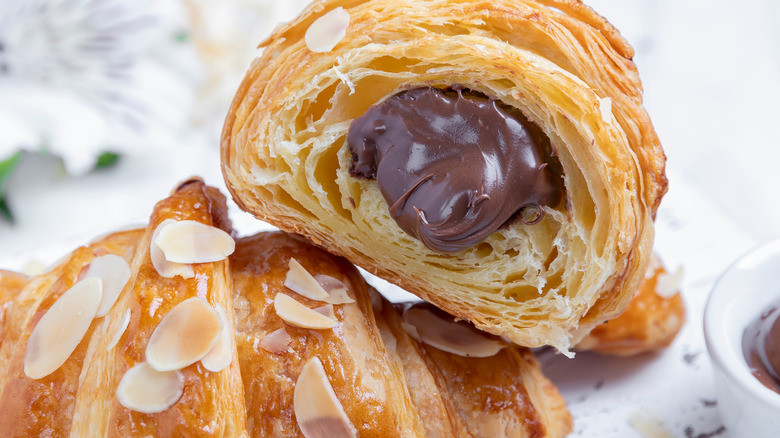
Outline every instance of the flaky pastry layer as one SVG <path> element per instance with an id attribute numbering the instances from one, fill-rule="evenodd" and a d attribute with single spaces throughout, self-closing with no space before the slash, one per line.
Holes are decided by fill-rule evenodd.
<path id="1" fill-rule="evenodd" d="M 291 23 L 281 26 L 264 44 L 264 53 L 254 61 L 236 95 L 224 126 L 221 146 L 223 170 L 228 187 L 241 207 L 285 230 L 299 234 L 481 328 L 530 348 L 550 344 L 565 352 L 597 324 L 614 317 L 624 309 L 642 279 L 653 241 L 652 216 L 666 188 L 663 151 L 642 103 L 642 90 L 629 45 L 608 22 L 579 1 L 553 0 L 444 1 L 332 0 L 315 2 Z M 562 165 L 566 200 L 556 208 L 546 208 L 545 218 L 535 226 L 514 221 L 471 248 L 451 255 L 434 252 L 398 228 L 375 182 L 350 176 L 352 159 L 345 141 L 350 122 L 372 105 L 404 89 L 428 86 L 462 85 L 517 108 L 549 137 L 554 153 Z M 329 52 L 313 53 L 302 38 L 312 22 L 340 6 L 350 14 L 346 36 Z"/>

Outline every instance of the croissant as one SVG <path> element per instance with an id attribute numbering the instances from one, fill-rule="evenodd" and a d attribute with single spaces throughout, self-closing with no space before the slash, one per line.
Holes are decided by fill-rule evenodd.
<path id="1" fill-rule="evenodd" d="M 653 216 L 666 189 L 665 156 L 642 102 L 642 87 L 633 61 L 633 49 L 607 21 L 576 0 L 501 0 L 488 2 L 460 0 L 331 0 L 314 2 L 293 21 L 278 28 L 262 45 L 264 52 L 252 64 L 236 94 L 222 131 L 221 150 L 224 179 L 240 207 L 288 232 L 301 234 L 320 246 L 409 291 L 481 329 L 530 348 L 549 344 L 565 352 L 597 325 L 620 314 L 635 293 L 648 266 L 653 238 Z"/>
<path id="2" fill-rule="evenodd" d="M 676 337 L 685 322 L 685 306 L 679 290 L 680 270 L 673 274 L 668 273 L 658 257 L 653 255 L 644 280 L 624 312 L 618 317 L 599 325 L 577 344 L 576 349 L 582 351 L 589 350 L 619 356 L 627 356 L 660 350 L 668 346 Z"/>
<path id="3" fill-rule="evenodd" d="M 31 278 L 0 270 L 0 428 L 5 436 L 264 436 L 346 437 L 351 436 L 453 436 L 562 437 L 571 431 L 571 417 L 557 389 L 544 377 L 532 353 L 420 304 L 401 308 L 387 302 L 367 285 L 353 264 L 315 247 L 301 238 L 281 232 L 268 232 L 234 240 L 223 195 L 196 178 L 183 183 L 153 209 L 147 228 L 114 233 L 72 252 L 49 272 Z"/>

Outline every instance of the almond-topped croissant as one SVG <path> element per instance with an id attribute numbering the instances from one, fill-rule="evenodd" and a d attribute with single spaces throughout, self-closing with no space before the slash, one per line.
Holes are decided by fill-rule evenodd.
<path id="1" fill-rule="evenodd" d="M 4 436 L 139 437 L 207 436 L 400 437 L 456 436 L 564 437 L 571 429 L 571 418 L 557 390 L 542 374 L 532 353 L 423 306 L 398 308 L 386 302 L 370 288 L 353 265 L 294 236 L 274 231 L 234 240 L 222 194 L 195 178 L 182 184 L 155 207 L 146 229 L 116 233 L 76 250 L 50 271 L 32 278 L 0 271 L 1 334 L 0 339 L 0 428 Z"/>
<path id="2" fill-rule="evenodd" d="M 297 410 L 298 397 L 313 397 L 316 390 L 301 389 L 299 369 L 317 358 L 343 409 L 343 428 L 350 431 L 353 426 L 358 436 L 483 437 L 563 437 L 571 430 L 571 418 L 557 390 L 541 373 L 538 363 L 531 352 L 467 327 L 468 340 L 450 339 L 446 334 L 461 329 L 450 317 L 428 312 L 406 323 L 401 313 L 367 285 L 353 266 L 343 259 L 329 255 L 300 238 L 281 232 L 260 234 L 238 240 L 236 253 L 230 258 L 234 281 L 238 353 L 246 394 L 248 423 L 256 425 L 252 432 L 260 436 L 294 436 L 304 414 Z M 279 313 L 279 294 L 286 295 L 305 305 L 306 313 L 314 309 L 339 321 L 333 328 L 320 330 L 297 326 L 316 323 L 314 315 L 298 318 L 293 314 Z M 293 278 L 292 259 L 305 267 L 306 276 L 312 275 L 328 287 L 328 297 L 321 299 L 307 298 L 282 286 L 304 283 Z M 429 335 L 429 326 L 445 326 L 445 333 L 434 331 Z M 329 433 L 318 435 L 313 432 L 311 436 L 343 436 Z M 488 345 L 488 352 L 478 352 L 484 343 Z M 402 326 L 414 333 L 409 336 Z M 466 354 L 485 357 L 462 357 Z"/>
<path id="3" fill-rule="evenodd" d="M 665 156 L 642 102 L 642 87 L 632 58 L 634 50 L 606 20 L 577 0 L 408 0 L 316 0 L 293 21 L 278 28 L 263 44 L 263 54 L 252 64 L 235 97 L 222 132 L 222 163 L 226 184 L 240 207 L 284 230 L 298 234 L 484 330 L 529 347 L 552 345 L 565 352 L 597 325 L 620 314 L 640 284 L 649 261 L 654 232 L 652 218 L 666 189 Z"/>

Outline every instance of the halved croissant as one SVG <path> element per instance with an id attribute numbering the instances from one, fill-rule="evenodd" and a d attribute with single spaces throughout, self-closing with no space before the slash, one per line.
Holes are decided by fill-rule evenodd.
<path id="1" fill-rule="evenodd" d="M 298 233 L 327 249 L 482 329 L 529 347 L 551 344 L 564 352 L 600 322 L 614 318 L 625 308 L 640 283 L 649 260 L 653 237 L 652 217 L 666 189 L 663 151 L 642 103 L 642 90 L 629 45 L 608 22 L 577 0 L 444 1 L 330 0 L 315 2 L 293 21 L 277 29 L 262 45 L 266 50 L 252 65 L 238 91 L 224 125 L 222 140 L 223 173 L 229 189 L 240 207 L 286 231 Z M 356 153 L 347 142 L 351 124 L 373 107 L 423 87 L 455 94 L 465 89 L 513 113 L 518 111 L 547 138 L 540 145 L 563 188 L 563 201 L 542 206 L 539 222 L 511 219 L 477 244 L 455 252 L 435 251 L 399 226 L 379 182 L 355 173 Z M 305 34 L 318 34 L 327 26 L 326 41 L 306 42 Z M 426 187 L 437 175 L 426 175 L 406 193 Z M 447 168 L 446 176 L 458 179 L 458 164 Z M 418 220 L 425 221 L 424 211 L 417 210 Z M 468 208 L 479 209 L 476 200 Z"/>
<path id="2" fill-rule="evenodd" d="M 298 238 L 278 231 L 239 239 L 230 258 L 189 264 L 193 275 L 163 277 L 151 248 L 157 245 L 169 263 L 170 246 L 162 247 L 161 223 L 168 220 L 206 225 L 205 240 L 219 234 L 215 228 L 232 233 L 223 195 L 194 178 L 180 185 L 169 197 L 157 204 L 146 229 L 116 233 L 75 251 L 50 271 L 32 278 L 1 272 L 0 283 L 3 313 L 0 343 L 0 428 L 5 436 L 160 436 L 436 436 L 488 436 L 562 437 L 571 430 L 571 418 L 557 390 L 542 374 L 531 352 L 476 333 L 491 342 L 500 342 L 501 351 L 489 358 L 469 358 L 439 351 L 410 337 L 399 326 L 402 315 L 371 291 L 354 266 Z M 148 348 L 154 335 L 182 303 L 194 300 L 226 314 L 220 330 L 227 334 L 220 351 L 227 360 L 220 371 L 211 371 L 205 357 L 180 369 L 159 373 L 181 377 L 180 395 L 150 414 L 128 405 L 123 383 L 139 365 L 153 367 Z M 77 285 L 88 282 L 96 259 L 111 253 L 120 257 L 130 266 L 129 279 L 106 316 L 95 318 L 74 351 L 50 374 L 33 380 L 25 372 L 29 340 L 44 318 L 60 307 L 60 299 Z M 310 275 L 324 275 L 345 289 L 332 307 L 302 296 L 287 287 L 292 258 Z M 300 328 L 275 302 L 282 293 L 295 301 L 309 318 L 317 306 L 334 327 L 325 329 Z M 143 405 L 166 387 L 134 387 L 130 400 Z M 204 341 L 198 338 L 168 344 L 169 350 L 185 350 Z M 430 409 L 424 397 L 435 398 L 441 410 Z M 196 250 L 203 235 L 192 235 Z M 59 329 L 70 333 L 67 321 Z M 329 386 L 334 396 L 326 397 Z"/>

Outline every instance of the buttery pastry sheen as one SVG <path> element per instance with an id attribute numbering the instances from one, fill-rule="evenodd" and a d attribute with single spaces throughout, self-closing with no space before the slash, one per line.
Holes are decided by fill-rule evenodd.
<path id="1" fill-rule="evenodd" d="M 5 436 L 100 436 L 175 437 L 184 436 L 387 437 L 459 436 L 564 437 L 571 429 L 571 418 L 558 391 L 542 374 L 532 352 L 473 330 L 472 341 L 500 342 L 500 350 L 489 357 L 464 357 L 435 348 L 424 342 L 425 326 L 415 329 L 406 322 L 405 314 L 372 291 L 352 264 L 315 247 L 299 237 L 276 231 L 238 239 L 231 257 L 203 263 L 193 262 L 168 279 L 161 274 L 168 272 L 152 252 L 155 245 L 169 254 L 205 251 L 219 229 L 233 235 L 223 196 L 196 178 L 183 183 L 154 209 L 147 228 L 115 233 L 76 250 L 48 272 L 32 278 L 0 270 L 0 428 Z M 44 378 L 30 379 L 25 370 L 29 341 L 44 319 L 57 312 L 63 295 L 72 294 L 75 286 L 94 280 L 96 259 L 117 256 L 130 267 L 130 276 L 105 316 L 95 318 L 79 343 L 62 364 Z M 210 360 L 213 350 L 200 360 L 157 375 L 153 372 L 149 346 L 164 326 L 175 326 L 188 319 L 182 303 L 201 308 L 200 319 L 214 310 L 226 316 L 221 325 L 226 336 L 217 355 L 228 361 Z M 334 322 L 330 329 L 301 328 L 277 304 L 282 293 L 298 304 L 303 315 L 320 315 Z M 157 230 L 169 222 L 188 225 L 197 221 L 199 234 L 177 243 L 174 229 Z M 314 276 L 330 304 L 300 294 L 312 293 L 306 275 Z M 203 340 L 174 341 L 167 352 L 189 351 Z M 152 406 L 149 401 L 180 382 L 171 399 Z M 302 268 L 292 279 L 293 258 Z M 127 404 L 145 406 L 152 413 L 145 413 Z M 67 321 L 58 328 L 64 333 L 70 333 Z M 129 378 L 141 374 L 148 380 Z"/>
<path id="2" fill-rule="evenodd" d="M 252 65 L 238 91 L 224 125 L 221 145 L 223 172 L 231 193 L 242 208 L 286 231 L 296 233 L 486 331 L 529 347 L 552 345 L 565 352 L 597 325 L 620 314 L 636 291 L 648 265 L 653 238 L 652 218 L 666 189 L 665 156 L 642 102 L 642 90 L 629 45 L 605 19 L 576 0 L 406 0 L 317 0 L 291 22 L 278 28 L 262 45 L 266 50 Z M 442 116 L 422 130 L 381 109 L 384 103 L 428 89 L 463 91 L 521 115 L 533 137 L 545 162 L 531 161 L 530 169 L 549 169 L 562 187 L 562 202 L 520 201 L 518 213 L 475 221 L 496 211 L 487 207 L 502 191 L 518 190 L 514 178 L 501 174 L 481 178 L 484 184 L 450 193 L 464 171 L 479 163 L 489 169 L 502 152 L 483 150 L 461 165 L 440 139 L 454 138 L 473 148 L 482 144 L 476 124 L 489 123 L 487 116 L 462 117 L 438 110 Z M 400 136 L 386 137 L 389 131 L 417 133 L 406 145 L 410 151 L 397 176 L 382 177 L 400 169 L 378 165 L 376 177 L 355 171 L 362 144 L 372 154 Z M 349 144 L 354 121 L 370 111 L 384 116 Z M 487 232 L 467 228 L 441 234 L 439 230 L 455 220 L 458 224 L 491 223 Z M 421 173 L 415 163 L 433 163 L 440 155 L 456 161 Z M 424 142 L 418 142 L 420 133 L 434 133 Z M 435 202 L 446 195 L 452 202 Z"/>

